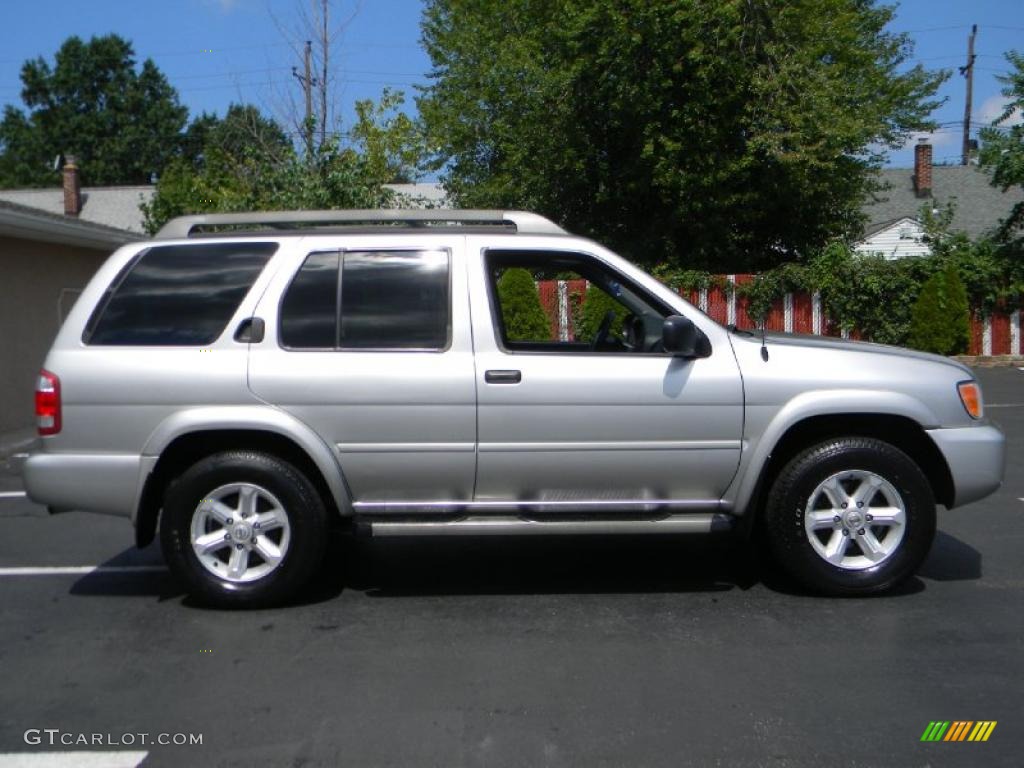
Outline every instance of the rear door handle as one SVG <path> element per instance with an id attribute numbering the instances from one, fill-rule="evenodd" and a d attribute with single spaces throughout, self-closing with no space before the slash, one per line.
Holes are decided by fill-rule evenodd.
<path id="1" fill-rule="evenodd" d="M 522 378 L 521 370 L 490 370 L 485 372 L 485 382 L 493 384 L 517 384 L 521 382 Z"/>

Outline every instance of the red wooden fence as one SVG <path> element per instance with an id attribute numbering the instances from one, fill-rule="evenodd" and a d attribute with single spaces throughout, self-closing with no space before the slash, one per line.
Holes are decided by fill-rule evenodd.
<path id="1" fill-rule="evenodd" d="M 800 292 L 789 294 L 773 303 L 765 322 L 766 330 L 835 336 L 841 336 L 840 329 L 823 313 L 819 295 Z M 969 355 L 1024 355 L 1020 330 L 1020 311 L 1009 312 L 996 312 L 984 317 L 978 312 L 972 313 Z M 582 303 L 587 284 L 584 280 L 561 281 L 539 281 L 538 288 L 542 305 L 551 321 L 553 338 L 574 338 L 573 315 Z M 748 313 L 748 300 L 717 285 L 705 290 L 681 291 L 682 296 L 721 324 L 735 323 L 739 328 L 754 329 L 758 327 Z M 736 284 L 745 284 L 755 279 L 752 274 L 720 275 L 722 280 Z M 855 329 L 849 336 L 855 339 L 861 336 Z"/>

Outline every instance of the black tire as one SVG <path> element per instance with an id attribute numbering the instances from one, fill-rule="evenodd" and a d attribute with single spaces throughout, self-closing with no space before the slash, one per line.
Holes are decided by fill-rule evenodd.
<path id="1" fill-rule="evenodd" d="M 279 604 L 292 598 L 319 568 L 326 550 L 328 523 L 327 511 L 316 489 L 306 476 L 289 463 L 273 455 L 249 451 L 231 451 L 211 455 L 194 464 L 169 486 L 165 495 L 160 530 L 162 550 L 168 566 L 193 597 L 206 604 L 224 607 L 265 607 Z M 219 577 L 202 564 L 192 547 L 191 526 L 200 504 L 213 490 L 235 483 L 252 484 L 268 491 L 279 501 L 287 518 L 289 534 L 288 545 L 276 567 L 265 575 L 252 581 L 238 582 Z"/>
<path id="2" fill-rule="evenodd" d="M 916 463 L 896 447 L 877 439 L 857 437 L 831 439 L 801 452 L 786 465 L 777 477 L 770 491 L 764 514 L 764 535 L 775 562 L 801 585 L 819 593 L 842 596 L 865 595 L 887 591 L 911 576 L 926 558 L 934 538 L 936 526 L 936 511 L 934 497 L 928 481 Z M 828 478 L 845 471 L 867 472 L 881 477 L 895 489 L 906 511 L 902 538 L 887 557 L 874 565 L 855 570 L 845 569 L 829 562 L 815 550 L 804 527 L 806 509 L 816 488 Z M 845 520 L 835 525 L 840 535 L 846 524 Z M 858 555 L 862 553 L 858 543 L 851 553 Z M 832 532 L 824 531 L 822 537 L 832 536 Z M 879 529 L 884 537 L 890 534 L 884 529 Z"/>

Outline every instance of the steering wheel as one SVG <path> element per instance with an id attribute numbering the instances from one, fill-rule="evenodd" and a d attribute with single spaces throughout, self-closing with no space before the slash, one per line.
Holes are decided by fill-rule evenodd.
<path id="1" fill-rule="evenodd" d="M 591 350 L 595 351 L 603 344 L 607 341 L 611 327 L 616 315 L 615 310 L 608 310 L 604 316 L 591 345 Z"/>

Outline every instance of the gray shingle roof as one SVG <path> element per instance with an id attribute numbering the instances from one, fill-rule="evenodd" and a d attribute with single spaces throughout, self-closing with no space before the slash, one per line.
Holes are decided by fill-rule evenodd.
<path id="1" fill-rule="evenodd" d="M 107 226 L 136 233 L 143 233 L 143 216 L 139 208 L 140 202 L 148 202 L 152 199 L 155 187 L 151 185 L 106 187 L 82 187 L 83 205 L 78 220 Z M 63 188 L 52 188 L 36 189 L 0 189 L 0 200 L 63 216 Z M 435 207 L 447 207 L 445 194 L 439 183 L 426 183 L 385 185 L 406 198 L 399 204 L 425 204 Z"/>
<path id="2" fill-rule="evenodd" d="M 905 217 L 920 219 L 921 206 L 930 203 L 942 211 L 949 202 L 954 203 L 955 210 L 951 225 L 952 230 L 965 232 L 971 239 L 993 232 L 1018 202 L 1024 202 L 1024 192 L 1018 187 L 1012 188 L 1005 193 L 990 184 L 990 177 L 975 166 L 935 166 L 932 171 L 932 198 L 916 198 L 913 186 L 913 168 L 883 169 L 880 174 L 883 185 L 889 187 L 876 193 L 876 199 L 867 201 L 863 209 L 868 218 L 865 227 L 865 235 L 878 230 L 886 223 Z"/>
<path id="3" fill-rule="evenodd" d="M 153 197 L 154 187 L 150 185 L 106 187 L 82 187 L 83 205 L 78 220 L 138 233 L 143 233 L 143 216 L 139 208 L 140 202 L 147 202 Z M 63 216 L 64 210 L 63 192 L 61 188 L 43 188 L 39 189 L 0 189 L 0 199 L 32 208 Z"/>
<path id="4" fill-rule="evenodd" d="M 50 212 L 0 199 L 0 234 L 21 238 L 74 245 L 107 250 L 135 239 L 132 234 L 124 230 L 59 214 Z"/>

